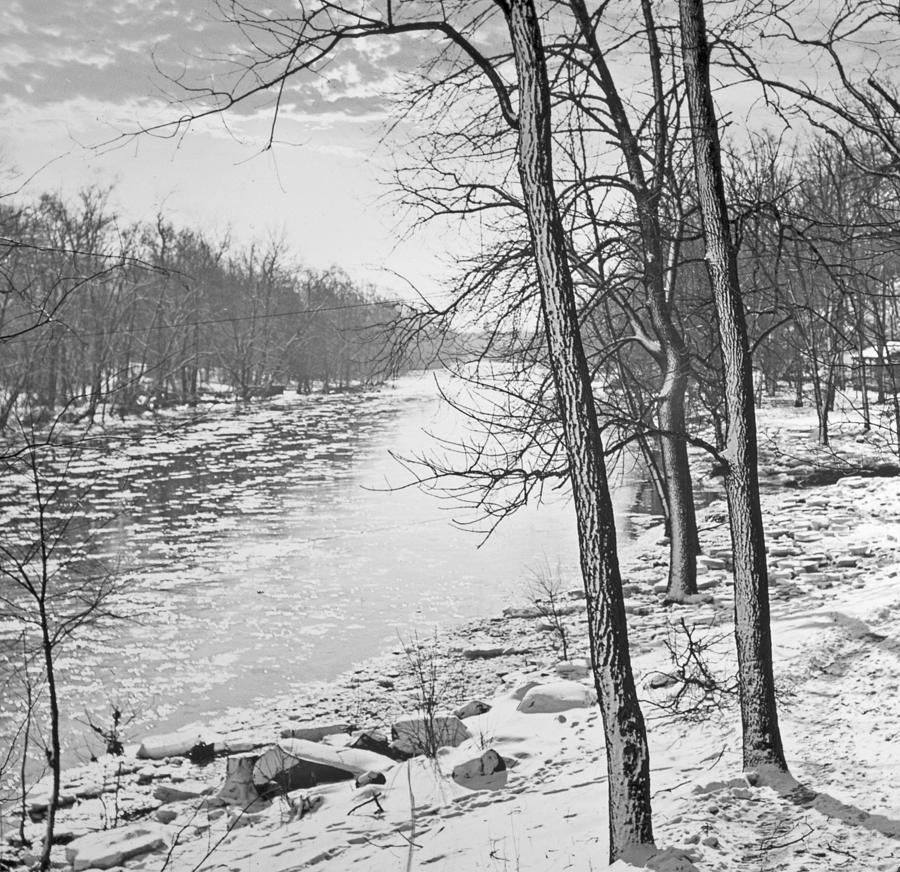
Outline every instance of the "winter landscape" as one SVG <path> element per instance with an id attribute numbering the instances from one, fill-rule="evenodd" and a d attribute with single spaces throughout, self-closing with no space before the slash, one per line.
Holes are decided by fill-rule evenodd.
<path id="1" fill-rule="evenodd" d="M 900 18 L 881 0 L 744 2 L 312 2 L 15 0 L 0 11 L 3 136 L 0 256 L 0 869 L 231 872 L 471 870 L 900 871 L 900 690 Z"/>

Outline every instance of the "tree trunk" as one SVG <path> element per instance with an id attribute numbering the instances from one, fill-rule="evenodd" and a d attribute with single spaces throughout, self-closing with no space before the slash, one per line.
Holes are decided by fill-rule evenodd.
<path id="1" fill-rule="evenodd" d="M 670 549 L 669 572 L 666 600 L 672 602 L 682 601 L 687 597 L 697 593 L 696 575 L 699 546 L 694 499 L 687 448 L 684 439 L 673 436 L 663 436 L 661 446 L 668 494 Z M 662 400 L 659 411 L 660 429 L 665 432 L 685 433 L 684 399 L 687 379 L 686 373 L 681 373 Z"/>
<path id="2" fill-rule="evenodd" d="M 519 169 L 540 288 L 543 320 L 569 460 L 577 521 L 582 573 L 587 597 L 588 623 L 594 674 L 604 722 L 608 772 L 610 840 L 610 857 L 613 861 L 635 850 L 653 845 L 650 799 L 649 757 L 645 729 L 632 674 L 612 508 L 589 371 L 582 344 L 571 272 L 566 256 L 566 244 L 554 188 L 551 161 L 550 97 L 542 43 L 533 0 L 513 0 L 505 5 L 520 88 Z"/>
<path id="3" fill-rule="evenodd" d="M 735 253 L 728 222 L 719 139 L 709 80 L 709 51 L 702 0 L 679 0 L 683 63 L 691 124 L 696 177 L 706 248 L 706 257 L 716 307 L 724 370 L 727 425 L 725 486 L 729 510 L 734 561 L 735 621 L 743 734 L 743 762 L 745 769 L 771 768 L 787 771 L 778 723 L 773 672 L 766 553 L 758 484 L 756 428 L 751 363 Z"/>

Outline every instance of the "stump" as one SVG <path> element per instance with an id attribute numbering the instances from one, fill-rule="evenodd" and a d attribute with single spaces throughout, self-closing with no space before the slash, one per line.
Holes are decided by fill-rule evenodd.
<path id="1" fill-rule="evenodd" d="M 253 780 L 254 767 L 260 755 L 252 752 L 232 755 L 226 759 L 226 779 L 217 796 L 227 804 L 246 808 L 258 801 L 260 797 Z"/>

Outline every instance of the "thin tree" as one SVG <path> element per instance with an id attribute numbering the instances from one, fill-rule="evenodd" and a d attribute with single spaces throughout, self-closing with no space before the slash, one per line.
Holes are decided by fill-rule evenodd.
<path id="1" fill-rule="evenodd" d="M 742 723 L 744 769 L 787 771 L 778 720 L 773 669 L 766 551 L 758 482 L 756 425 L 751 360 L 735 250 L 728 218 L 718 127 L 710 84 L 710 59 L 703 0 L 679 0 L 682 54 L 689 109 L 698 198 L 702 217 L 708 269 L 715 302 L 722 353 L 727 418 L 725 484 L 734 557 L 735 621 Z"/>

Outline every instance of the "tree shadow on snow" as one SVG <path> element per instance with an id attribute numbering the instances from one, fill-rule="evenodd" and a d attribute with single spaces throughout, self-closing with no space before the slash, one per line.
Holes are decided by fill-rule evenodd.
<path id="1" fill-rule="evenodd" d="M 852 805 L 843 802 L 827 794 L 815 791 L 804 785 L 798 784 L 791 789 L 774 787 L 782 796 L 798 806 L 817 811 L 824 816 L 858 827 L 864 828 L 890 838 L 900 839 L 900 821 L 880 814 L 872 814 Z"/>

